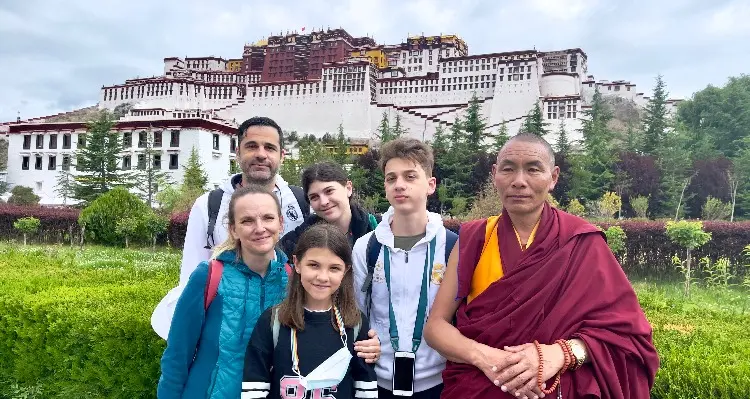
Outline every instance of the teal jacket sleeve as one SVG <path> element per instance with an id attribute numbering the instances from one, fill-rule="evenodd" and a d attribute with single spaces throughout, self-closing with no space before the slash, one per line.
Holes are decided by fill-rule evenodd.
<path id="1" fill-rule="evenodd" d="M 167 341 L 167 345 L 161 360 L 161 376 L 158 383 L 157 392 L 158 399 L 178 399 L 183 397 L 183 393 L 188 377 L 188 373 L 193 361 L 201 334 L 205 318 L 204 301 L 204 293 L 208 276 L 208 266 L 207 262 L 202 262 L 191 275 L 185 288 L 177 302 Z"/>

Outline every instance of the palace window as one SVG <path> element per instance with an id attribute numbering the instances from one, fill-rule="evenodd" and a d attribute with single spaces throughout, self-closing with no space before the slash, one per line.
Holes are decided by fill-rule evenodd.
<path id="1" fill-rule="evenodd" d="M 23 138 L 23 149 L 25 150 L 29 150 L 31 146 L 31 136 L 29 135 L 24 135 Z"/>
<path id="2" fill-rule="evenodd" d="M 43 144 L 44 136 L 42 135 L 37 135 L 36 138 L 36 148 L 39 149 L 43 149 Z"/>
<path id="3" fill-rule="evenodd" d="M 219 150 L 219 135 L 217 134 L 213 134 L 213 149 L 217 151 Z"/>
<path id="4" fill-rule="evenodd" d="M 147 133 L 144 131 L 140 131 L 142 132 L 139 132 L 138 144 L 138 148 L 145 148 L 147 145 Z"/>
<path id="5" fill-rule="evenodd" d="M 153 136 L 154 138 L 153 147 L 155 147 L 160 148 L 162 145 L 162 131 L 156 131 L 158 132 L 154 132 Z"/>
<path id="6" fill-rule="evenodd" d="M 28 156 L 23 156 L 22 159 L 22 170 L 29 170 L 30 161 L 30 157 Z"/>
<path id="7" fill-rule="evenodd" d="M 38 170 L 42 170 L 43 168 L 42 156 L 36 156 L 35 159 L 35 169 Z"/>
<path id="8" fill-rule="evenodd" d="M 175 170 L 173 169 L 178 169 L 179 165 L 178 156 L 178 154 L 170 154 L 169 165 L 169 169 Z"/>
<path id="9" fill-rule="evenodd" d="M 144 154 L 138 154 L 137 161 L 137 167 L 139 170 L 143 170 L 146 169 L 146 155 Z"/>
<path id="10" fill-rule="evenodd" d="M 62 170 L 67 171 L 70 169 L 71 158 L 67 155 L 64 155 L 62 159 Z"/>
<path id="11" fill-rule="evenodd" d="M 78 147 L 85 147 L 86 145 L 86 135 L 84 134 L 78 134 L 78 144 L 77 142 Z"/>
<path id="12" fill-rule="evenodd" d="M 180 131 L 178 130 L 172 130 L 170 136 L 170 147 L 179 147 L 179 143 Z"/>
<path id="13" fill-rule="evenodd" d="M 57 163 L 56 160 L 56 156 L 49 156 L 48 159 L 48 170 L 56 170 Z"/>
<path id="14" fill-rule="evenodd" d="M 123 148 L 130 148 L 132 145 L 132 133 L 130 132 L 125 132 L 123 135 L 123 139 L 122 144 Z"/>
<path id="15" fill-rule="evenodd" d="M 122 167 L 121 165 L 122 170 L 130 170 L 132 166 L 131 165 L 131 156 L 127 155 L 128 156 L 123 156 L 122 161 Z"/>
<path id="16" fill-rule="evenodd" d="M 51 134 L 49 140 L 49 148 L 52 149 L 57 149 L 58 134 Z"/>

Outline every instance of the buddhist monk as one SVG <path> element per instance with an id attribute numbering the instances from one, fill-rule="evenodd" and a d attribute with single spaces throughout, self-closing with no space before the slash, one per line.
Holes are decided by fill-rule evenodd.
<path id="1" fill-rule="evenodd" d="M 637 301 L 636 294 L 598 228 L 580 218 L 549 206 L 546 199 L 558 180 L 559 167 L 555 166 L 553 150 L 545 140 L 533 134 L 521 133 L 502 146 L 492 170 L 493 181 L 504 205 L 500 215 L 461 225 L 457 248 L 451 254 L 444 277 L 425 328 L 425 338 L 428 344 L 449 360 L 443 373 L 444 387 L 441 397 L 466 399 L 559 397 L 566 398 L 649 398 L 659 362 L 652 340 L 652 329 Z"/>

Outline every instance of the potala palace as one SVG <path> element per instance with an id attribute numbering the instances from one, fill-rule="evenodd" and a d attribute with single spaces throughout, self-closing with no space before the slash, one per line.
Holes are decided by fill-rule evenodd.
<path id="1" fill-rule="evenodd" d="M 134 79 L 101 88 L 97 107 L 111 109 L 127 103 L 132 107 L 117 123 L 116 129 L 122 133 L 126 146 L 122 154 L 122 169 L 138 168 L 139 151 L 143 151 L 146 130 L 154 131 L 154 147 L 162 153 L 154 162 L 156 166 L 171 170 L 174 181 L 182 180 L 182 168 L 193 146 L 198 149 L 212 185 L 226 179 L 233 157 L 236 126 L 249 117 L 259 115 L 274 118 L 285 131 L 321 136 L 328 132 L 335 133 L 340 124 L 350 138 L 370 139 L 385 113 L 392 122 L 400 114 L 402 126 L 414 137 L 429 140 L 438 126 L 448 127 L 465 112 L 471 98 L 476 92 L 489 130 L 494 131 L 505 122 L 511 135 L 517 132 L 523 119 L 537 103 L 541 106 L 550 131 L 555 132 L 562 121 L 574 140 L 585 110 L 597 87 L 604 95 L 617 95 L 643 106 L 648 99 L 631 82 L 596 80 L 588 72 L 586 52 L 578 48 L 550 51 L 527 50 L 470 55 L 467 44 L 456 35 L 416 36 L 396 45 L 382 45 L 367 37 L 353 37 L 342 28 L 279 35 L 245 46 L 241 57 L 227 59 L 219 57 L 165 58 L 161 76 Z M 32 187 L 45 204 L 62 203 L 54 191 L 58 171 L 70 167 L 71 159 L 85 132 L 84 121 L 70 122 L 62 115 L 10 122 L 0 125 L 0 134 L 6 135 L 9 142 L 7 180 L 11 186 L 19 184 Z"/>

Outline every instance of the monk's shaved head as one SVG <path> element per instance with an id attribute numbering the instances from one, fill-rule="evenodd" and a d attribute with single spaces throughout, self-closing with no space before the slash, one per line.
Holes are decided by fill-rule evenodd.
<path id="1" fill-rule="evenodd" d="M 511 144 L 515 142 L 520 142 L 538 144 L 543 146 L 548 154 L 548 156 L 550 163 L 550 168 L 554 168 L 555 164 L 555 154 L 553 149 L 551 145 L 542 137 L 532 133 L 522 132 L 510 138 L 503 146 L 498 153 L 498 160 L 505 149 Z"/>

